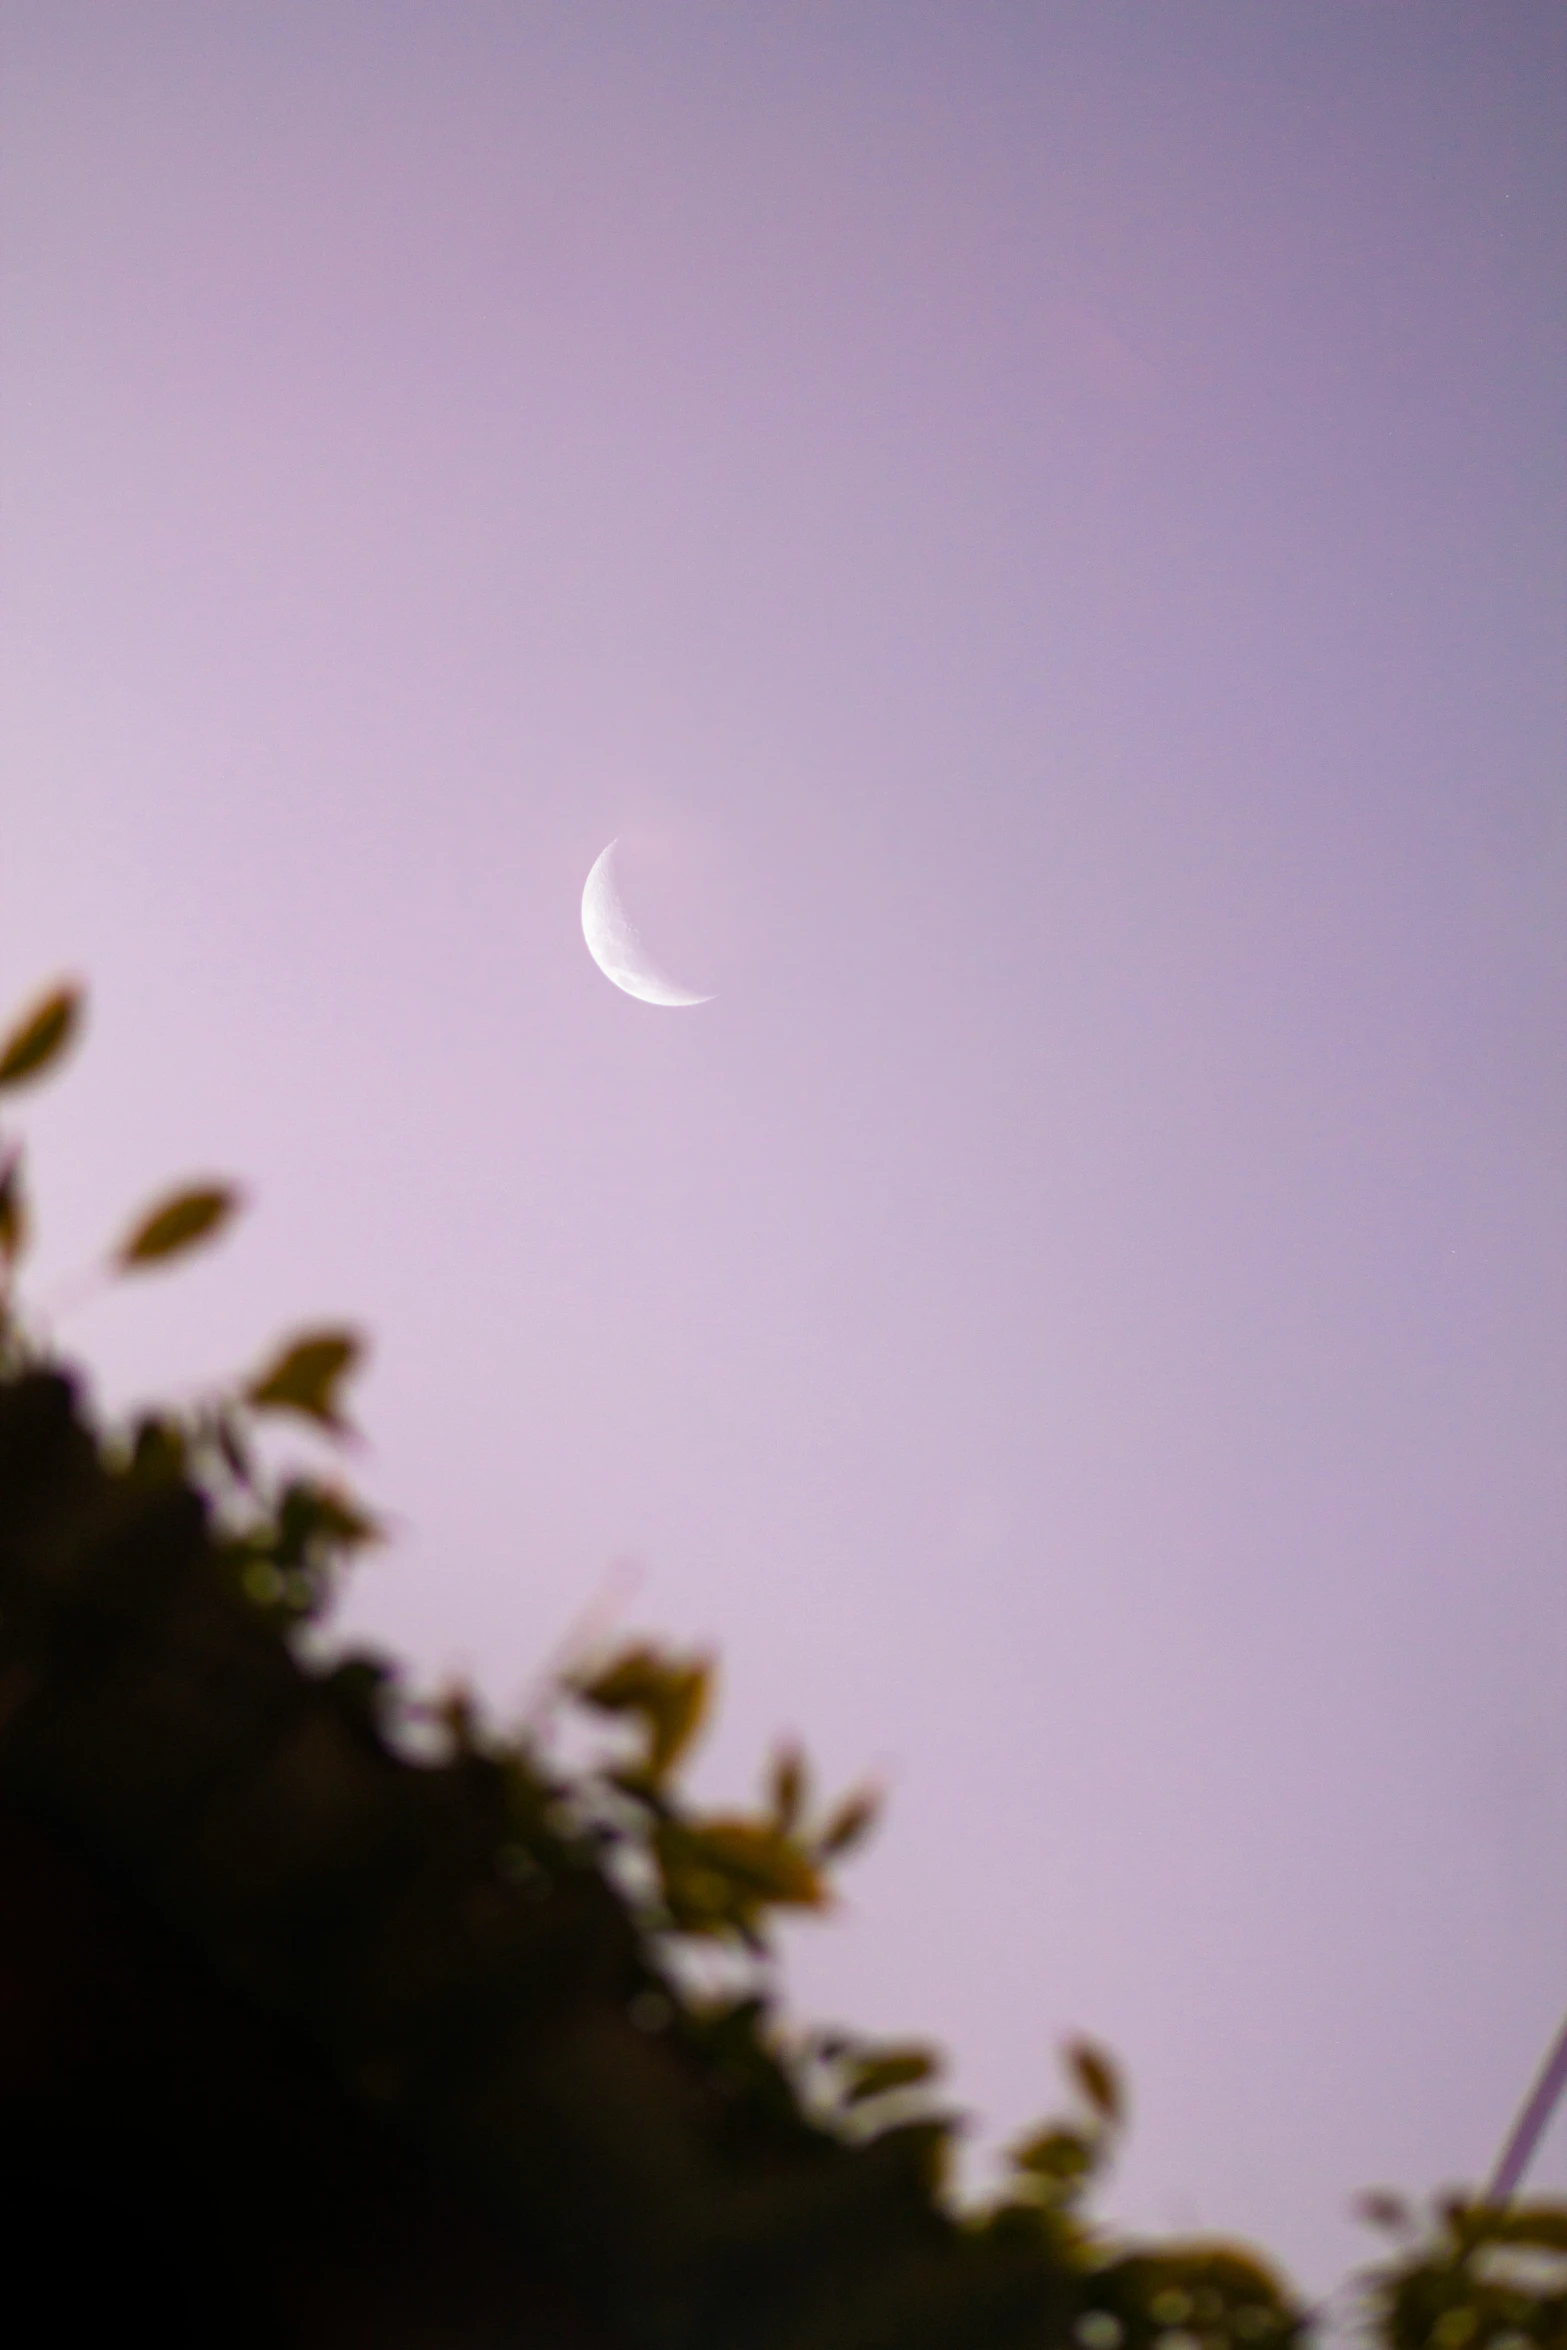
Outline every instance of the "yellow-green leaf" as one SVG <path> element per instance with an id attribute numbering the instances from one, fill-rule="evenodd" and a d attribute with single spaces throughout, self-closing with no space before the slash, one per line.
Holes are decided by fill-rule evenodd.
<path id="1" fill-rule="evenodd" d="M 707 1710 L 711 1677 L 710 1666 L 702 1659 L 671 1675 L 659 1703 L 650 1714 L 651 1740 L 650 1767 L 656 1778 L 664 1777 L 679 1760 L 698 1733 Z"/>
<path id="2" fill-rule="evenodd" d="M 749 1935 L 761 1913 L 771 1906 L 820 1907 L 825 1899 L 824 1887 L 806 1855 L 767 1822 L 717 1816 L 695 1824 L 667 1817 L 658 1822 L 653 1840 L 665 1899 L 675 1923 L 682 1931 L 702 1933 L 731 1930 Z"/>
<path id="3" fill-rule="evenodd" d="M 797 1845 L 768 1822 L 729 1817 L 711 1817 L 690 1830 L 692 1846 L 704 1863 L 765 1902 L 818 1908 L 826 1898 L 818 1872 Z"/>
<path id="4" fill-rule="evenodd" d="M 684 1662 L 647 1647 L 632 1647 L 622 1652 L 599 1674 L 576 1685 L 582 1700 L 605 1712 L 641 1715 L 648 1735 L 647 1771 L 655 1783 L 663 1779 L 693 1740 L 706 1713 L 711 1683 L 711 1665 L 703 1657 Z"/>
<path id="5" fill-rule="evenodd" d="M 215 1185 L 184 1190 L 159 1203 L 136 1224 L 114 1254 L 118 1270 L 129 1270 L 161 1262 L 200 1243 L 215 1238 L 241 1204 L 240 1197 L 232 1186 Z"/>
<path id="6" fill-rule="evenodd" d="M 339 1406 L 338 1389 L 357 1364 L 363 1345 L 356 1333 L 344 1330 L 323 1330 L 303 1334 L 282 1350 L 245 1391 L 245 1401 L 257 1410 L 291 1410 L 332 1430 L 343 1430 L 347 1425 Z"/>
<path id="7" fill-rule="evenodd" d="M 17 1085 L 42 1074 L 69 1044 L 79 1022 L 82 1000 L 80 989 L 66 984 L 44 998 L 26 1014 L 0 1049 L 0 1089 Z"/>
<path id="8" fill-rule="evenodd" d="M 937 2072 L 937 2060 L 931 2051 L 917 2047 L 888 2050 L 862 2060 L 856 2065 L 853 2077 L 846 2091 L 846 2102 L 856 2104 L 877 2096 L 925 2082 Z"/>
<path id="9" fill-rule="evenodd" d="M 323 1539 L 350 1548 L 377 1543 L 384 1539 L 383 1524 L 362 1508 L 348 1495 L 327 1487 L 317 1488 L 318 1527 Z"/>
<path id="10" fill-rule="evenodd" d="M 1052 2191 L 1071 2190 L 1092 2173 L 1096 2162 L 1096 2148 L 1077 2131 L 1052 2126 L 1014 2149 L 1012 2159 L 1017 2169 Z"/>

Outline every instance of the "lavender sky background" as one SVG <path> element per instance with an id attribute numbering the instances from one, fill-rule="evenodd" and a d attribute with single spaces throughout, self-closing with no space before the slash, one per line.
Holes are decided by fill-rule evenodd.
<path id="1" fill-rule="evenodd" d="M 4 1 L 0 6 L 1 998 L 13 1006 L 61 969 L 92 982 L 89 1049 L 28 1114 L 43 1209 L 41 1292 L 173 1176 L 240 1173 L 256 1207 L 223 1251 L 66 1321 L 114 1402 L 240 1368 L 297 1320 L 356 1317 L 375 1334 L 359 1478 L 400 1527 L 347 1613 L 430 1675 L 464 1668 L 508 1706 L 620 1560 L 643 1574 L 625 1621 L 722 1649 L 726 1704 L 701 1783 L 741 1794 L 776 1733 L 801 1731 L 833 1783 L 884 1772 L 891 1812 L 836 1921 L 790 1937 L 800 2011 L 943 2040 L 985 2147 L 1053 2102 L 1058 2038 L 1091 2030 L 1129 2065 L 1136 2125 L 1110 2204 L 1133 2223 L 1256 2233 L 1320 2289 L 1372 2248 L 1346 2211 L 1358 2187 L 1477 2179 L 1567 2002 L 1567 1177 L 1563 586 L 1567 11 L 1551 0 L 551 0 Z M 661 961 L 715 1002 L 660 1012 L 614 992 L 583 951 L 581 881 L 616 833 L 628 903 Z M 1567 2187 L 1567 2128 L 1535 2176 Z"/>

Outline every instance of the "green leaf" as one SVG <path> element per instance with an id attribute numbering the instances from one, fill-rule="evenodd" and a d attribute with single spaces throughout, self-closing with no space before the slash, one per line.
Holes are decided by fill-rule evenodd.
<path id="1" fill-rule="evenodd" d="M 1124 2094 L 1118 2068 L 1107 2054 L 1085 2039 L 1068 2044 L 1064 2052 L 1066 2062 L 1079 2089 L 1088 2103 L 1107 2124 L 1118 2124 L 1124 2114 Z"/>
<path id="2" fill-rule="evenodd" d="M 46 996 L 24 1016 L 0 1050 L 0 1089 L 22 1084 L 43 1073 L 68 1046 L 79 1024 L 82 1004 L 81 990 L 68 984 Z"/>
<path id="3" fill-rule="evenodd" d="M 845 2092 L 846 2103 L 854 2104 L 896 2090 L 916 2085 L 930 2079 L 938 2069 L 937 2059 L 931 2051 L 917 2047 L 888 2050 L 862 2060 L 855 2067 L 851 2081 Z"/>
<path id="4" fill-rule="evenodd" d="M 228 1185 L 214 1185 L 178 1192 L 149 1211 L 120 1244 L 113 1260 L 118 1270 L 125 1271 L 159 1263 L 204 1241 L 215 1238 L 242 1203 L 238 1192 Z"/>
<path id="5" fill-rule="evenodd" d="M 764 1910 L 771 1906 L 820 1907 L 826 1896 L 819 1876 L 799 1847 L 767 1822 L 717 1816 L 696 1824 L 666 1818 L 657 1823 L 653 1839 L 666 1905 L 680 1930 L 697 1933 L 734 1930 L 746 1935 Z"/>
<path id="6" fill-rule="evenodd" d="M 359 1336 L 347 1330 L 323 1330 L 303 1334 L 284 1349 L 246 1389 L 244 1400 L 255 1410 L 290 1410 L 335 1431 L 345 1431 L 348 1425 L 339 1407 L 337 1390 L 356 1365 L 363 1349 Z"/>
<path id="7" fill-rule="evenodd" d="M 692 1742 L 705 1716 L 711 1687 L 711 1665 L 704 1657 L 686 1663 L 645 1646 L 626 1649 L 593 1679 L 575 1685 L 582 1700 L 605 1712 L 640 1714 L 648 1734 L 647 1771 L 654 1784 L 665 1777 Z"/>
<path id="8" fill-rule="evenodd" d="M 1042 2187 L 1054 2193 L 1070 2192 L 1090 2176 L 1096 2164 L 1096 2149 L 1079 2131 L 1051 2126 L 1015 2149 L 1012 2158 L 1016 2168 Z"/>
<path id="9" fill-rule="evenodd" d="M 755 1899 L 742 1893 L 725 1873 L 711 1868 L 676 1822 L 660 1819 L 655 1828 L 653 1844 L 664 1902 L 677 1929 L 688 1933 L 709 1934 L 731 1928 L 743 1931 L 756 1910 Z"/>
<path id="10" fill-rule="evenodd" d="M 703 1860 L 742 1887 L 770 1903 L 807 1907 L 820 1907 L 826 1897 L 818 1872 L 798 1845 L 768 1822 L 729 1817 L 707 1818 L 690 1831 L 692 1843 Z"/>
<path id="11" fill-rule="evenodd" d="M 876 1822 L 881 1808 L 879 1797 L 868 1789 L 849 1796 L 831 1816 L 817 1844 L 817 1851 L 822 1859 L 839 1858 L 862 1841 Z"/>

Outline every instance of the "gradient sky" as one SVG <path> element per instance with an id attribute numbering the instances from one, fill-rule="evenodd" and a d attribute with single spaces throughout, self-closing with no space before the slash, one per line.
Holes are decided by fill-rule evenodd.
<path id="1" fill-rule="evenodd" d="M 1110 2202 L 1133 2223 L 1253 2232 L 1323 2288 L 1371 2247 L 1345 2215 L 1355 2189 L 1477 2178 L 1567 2001 L 1567 1155 L 1563 596 L 1567 11 L 1552 0 L 137 0 L 0 0 L 1 998 L 78 969 L 93 985 L 93 1033 L 69 1079 L 32 1106 L 46 1289 L 171 1176 L 242 1174 L 255 1212 L 221 1253 L 85 1308 L 62 1327 L 116 1402 L 241 1367 L 296 1320 L 349 1315 L 374 1332 L 359 1476 L 400 1528 L 347 1613 L 430 1675 L 464 1668 L 508 1706 L 622 1561 L 641 1571 L 625 1621 L 721 1648 L 726 1702 L 701 1783 L 742 1793 L 775 1733 L 802 1732 L 833 1782 L 882 1772 L 891 1811 L 835 1922 L 790 1935 L 790 1983 L 802 2013 L 942 2039 L 984 2147 L 1053 2102 L 1059 2037 L 1091 2030 L 1130 2067 L 1136 2127 Z M 613 991 L 582 947 L 581 881 L 616 833 L 627 900 L 659 959 L 713 1003 L 658 1011 Z M 1567 2128 L 1535 2175 L 1567 2186 Z"/>

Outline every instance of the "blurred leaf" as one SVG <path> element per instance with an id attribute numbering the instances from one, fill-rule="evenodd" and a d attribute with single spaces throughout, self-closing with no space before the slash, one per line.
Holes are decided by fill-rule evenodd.
<path id="1" fill-rule="evenodd" d="M 1133 2252 L 1098 2268 L 1094 2292 L 1104 2306 L 1133 2321 L 1132 2340 L 1147 2340 L 1146 2328 L 1179 2332 L 1217 2350 L 1226 2343 L 1263 2350 L 1299 2340 L 1303 2320 L 1279 2278 L 1248 2246 L 1208 2240 L 1196 2243 L 1168 2243 L 1157 2250 Z"/>
<path id="2" fill-rule="evenodd" d="M 132 1476 L 139 1482 L 150 1484 L 173 1483 L 183 1478 L 186 1469 L 187 1447 L 184 1432 L 174 1420 L 147 1414 L 135 1426 L 130 1468 Z"/>
<path id="3" fill-rule="evenodd" d="M 695 1737 L 705 1715 L 710 1692 L 712 1666 L 704 1657 L 685 1663 L 642 1645 L 622 1651 L 601 1673 L 576 1685 L 580 1699 L 602 1711 L 640 1715 L 648 1732 L 647 1769 L 655 1784 L 667 1775 Z"/>
<path id="4" fill-rule="evenodd" d="M 1070 2192 L 1091 2175 L 1096 2166 L 1097 2150 L 1080 2132 L 1056 2125 L 1036 2134 L 1013 2151 L 1012 2159 L 1016 2169 L 1052 2193 Z"/>
<path id="5" fill-rule="evenodd" d="M 1481 2243 L 1470 2257 L 1471 2272 L 1482 2284 L 1538 2301 L 1567 2298 L 1567 2252 L 1560 2245 L 1514 2237 Z"/>
<path id="6" fill-rule="evenodd" d="M 755 1899 L 742 1894 L 727 1876 L 706 1866 L 684 1841 L 677 1838 L 668 1822 L 659 1822 L 654 1834 L 663 1902 L 677 1931 L 694 1934 L 713 1934 L 728 1930 L 743 1931 L 756 1913 Z"/>
<path id="7" fill-rule="evenodd" d="M 1483 2216 L 1483 2233 L 1487 2239 L 1544 2245 L 1567 2251 L 1567 2207 L 1559 2203 L 1521 2203 L 1514 2201 L 1499 2210 L 1494 2206 L 1483 2204 L 1473 2216 L 1477 2221 Z"/>
<path id="8" fill-rule="evenodd" d="M 1091 2107 L 1109 2124 L 1119 2124 L 1124 2112 L 1124 2095 L 1118 2068 L 1107 2054 L 1085 2039 L 1069 2043 L 1064 2053 L 1066 2062 L 1079 2089 Z"/>
<path id="9" fill-rule="evenodd" d="M 319 1531 L 329 1541 L 346 1548 L 365 1547 L 386 1539 L 383 1524 L 346 1494 L 328 1487 L 317 1487 L 316 1492 Z"/>
<path id="10" fill-rule="evenodd" d="M 342 1492 L 311 1480 L 292 1480 L 284 1490 L 278 1512 L 277 1555 L 281 1565 L 303 1564 L 310 1551 L 320 1545 L 350 1549 L 376 1541 L 382 1536 L 379 1524 Z"/>
<path id="11" fill-rule="evenodd" d="M 669 1675 L 670 1665 L 661 1653 L 642 1645 L 624 1650 L 596 1676 L 578 1683 L 578 1693 L 585 1701 L 605 1711 L 641 1710 L 656 1701 Z"/>
<path id="12" fill-rule="evenodd" d="M 669 1797 L 644 1761 L 638 1760 L 610 1769 L 606 1774 L 607 1783 L 631 1798 L 656 1817 L 668 1816 L 670 1809 Z"/>
<path id="13" fill-rule="evenodd" d="M 24 1016 L 0 1050 L 0 1089 L 21 1084 L 43 1073 L 69 1044 L 79 1024 L 82 1002 L 81 990 L 68 984 L 44 998 Z"/>
<path id="14" fill-rule="evenodd" d="M 785 1832 L 791 1832 L 797 1827 L 807 1801 L 808 1771 L 804 1756 L 799 1747 L 792 1743 L 781 1748 L 775 1758 L 771 1775 L 770 1792 L 773 1814 L 778 1827 Z"/>
<path id="15" fill-rule="evenodd" d="M 245 1529 L 225 1548 L 248 1595 L 259 1604 L 295 1619 L 317 1614 L 332 1597 L 332 1573 L 342 1554 L 380 1537 L 381 1528 L 346 1494 L 303 1477 L 287 1483 L 273 1513 Z"/>
<path id="16" fill-rule="evenodd" d="M 802 1907 L 819 1907 L 826 1896 L 819 1874 L 800 1847 L 770 1823 L 739 1818 L 717 1817 L 703 1821 L 689 1832 L 703 1859 L 767 1901 Z"/>
<path id="17" fill-rule="evenodd" d="M 767 1822 L 717 1816 L 697 1824 L 665 1817 L 655 1825 L 653 1843 L 666 1904 L 679 1929 L 703 1934 L 730 1929 L 747 1934 L 766 1908 L 776 1906 L 821 1907 L 826 1895 L 819 1876 L 799 1847 Z"/>
<path id="18" fill-rule="evenodd" d="M 208 1239 L 214 1239 L 241 1204 L 238 1192 L 228 1185 L 192 1188 L 175 1194 L 155 1207 L 136 1225 L 115 1253 L 114 1264 L 122 1271 L 158 1263 Z"/>
<path id="19" fill-rule="evenodd" d="M 823 1859 L 839 1858 L 864 1839 L 878 1819 L 881 1799 L 871 1791 L 865 1790 L 850 1796 L 833 1813 L 818 1841 L 817 1850 Z"/>
<path id="20" fill-rule="evenodd" d="M 7 1266 L 13 1265 L 24 1251 L 28 1235 L 28 1221 L 21 1179 L 21 1154 L 15 1151 L 0 1170 L 0 1260 Z"/>
<path id="21" fill-rule="evenodd" d="M 856 2065 L 851 2081 L 845 2092 L 845 2102 L 852 2104 L 924 2082 L 934 2076 L 938 2069 L 938 2062 L 932 2051 L 917 2047 L 887 2050 Z"/>
<path id="22" fill-rule="evenodd" d="M 336 1698 L 348 1714 L 379 1735 L 384 1726 L 384 1713 L 396 1682 L 395 1668 L 383 1657 L 363 1652 L 353 1652 L 337 1662 L 323 1678 L 321 1686 Z"/>
<path id="23" fill-rule="evenodd" d="M 706 1715 L 710 1686 L 710 1668 L 705 1661 L 699 1661 L 687 1668 L 671 1670 L 655 1702 L 648 1709 L 651 1732 L 650 1768 L 656 1780 L 668 1774 L 696 1736 Z"/>
<path id="24" fill-rule="evenodd" d="M 291 1410 L 337 1432 L 348 1427 L 338 1404 L 338 1389 L 357 1364 L 363 1345 L 357 1334 L 344 1330 L 323 1330 L 304 1334 L 286 1347 L 246 1390 L 244 1400 L 256 1410 Z"/>
<path id="25" fill-rule="evenodd" d="M 247 1486 L 253 1484 L 253 1471 L 248 1449 L 231 1413 L 221 1409 L 216 1412 L 212 1425 L 212 1433 L 226 1467 L 237 1482 Z"/>

